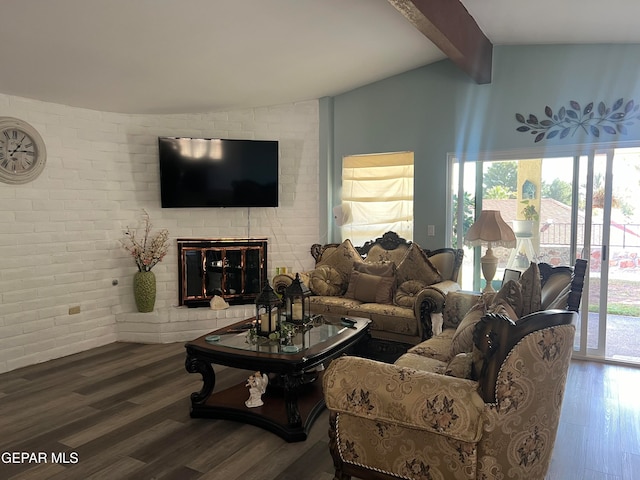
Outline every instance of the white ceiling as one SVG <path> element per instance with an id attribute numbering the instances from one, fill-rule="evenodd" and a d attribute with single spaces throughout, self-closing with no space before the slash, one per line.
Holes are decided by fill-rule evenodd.
<path id="1" fill-rule="evenodd" d="M 443 59 L 445 55 L 407 21 L 387 0 L 3 0 L 0 11 L 0 93 L 91 109 L 127 113 L 189 113 L 281 104 L 339 94 L 357 87 Z M 640 43 L 640 0 L 535 0 L 461 0 L 492 44 L 607 43 Z"/>

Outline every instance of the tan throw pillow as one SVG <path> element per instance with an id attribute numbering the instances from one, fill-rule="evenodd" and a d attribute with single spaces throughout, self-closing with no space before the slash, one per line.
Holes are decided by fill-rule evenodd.
<path id="1" fill-rule="evenodd" d="M 383 277 L 364 273 L 354 270 L 351 274 L 347 290 L 345 296 L 363 302 L 368 303 L 391 304 L 393 299 L 395 283 L 395 277 Z"/>
<path id="2" fill-rule="evenodd" d="M 343 294 L 346 289 L 346 286 L 340 273 L 332 267 L 328 265 L 323 265 L 313 270 L 309 275 L 309 288 L 313 294 L 323 296 L 338 296 Z"/>
<path id="3" fill-rule="evenodd" d="M 524 316 L 534 312 L 540 311 L 541 305 L 541 284 L 539 267 L 537 263 L 531 261 L 529 268 L 525 270 L 518 281 L 521 287 L 522 297 L 523 302 L 521 312 L 519 312 L 519 316 Z"/>
<path id="4" fill-rule="evenodd" d="M 445 369 L 444 374 L 450 376 L 467 379 L 471 379 L 471 372 L 473 356 L 472 353 L 459 353 L 451 359 Z"/>
<path id="5" fill-rule="evenodd" d="M 372 275 L 387 277 L 396 275 L 396 265 L 391 262 L 376 262 L 368 263 L 357 263 L 354 267 L 354 269 L 362 273 L 366 273 Z"/>
<path id="6" fill-rule="evenodd" d="M 405 245 L 401 245 L 392 250 L 387 250 L 377 243 L 369 249 L 365 262 L 369 263 L 374 262 L 391 262 L 397 265 L 399 265 L 402 259 L 405 255 L 408 249 Z"/>
<path id="7" fill-rule="evenodd" d="M 415 303 L 415 298 L 418 293 L 423 290 L 426 286 L 423 281 L 415 280 L 408 280 L 410 281 L 403 282 L 398 288 L 395 295 L 394 303 L 399 306 L 413 308 Z"/>
<path id="8" fill-rule="evenodd" d="M 344 284 L 348 281 L 355 264 L 362 263 L 363 261 L 361 256 L 353 246 L 350 240 L 346 239 L 329 255 L 324 255 L 323 253 L 322 260 L 315 266 L 317 267 L 327 265 L 332 267 L 339 272 L 342 277 Z"/>
<path id="9" fill-rule="evenodd" d="M 447 293 L 445 298 L 445 302 L 443 310 L 443 329 L 456 329 L 464 317 L 476 303 L 482 300 L 482 297 L 478 297 L 461 292 L 452 291 Z"/>
<path id="10" fill-rule="evenodd" d="M 523 306 L 524 303 L 521 285 L 517 281 L 509 280 L 502 285 L 501 289 L 497 292 L 488 305 L 495 304 L 502 300 L 513 309 L 517 317 L 522 316 Z"/>
<path id="11" fill-rule="evenodd" d="M 473 351 L 473 332 L 476 325 L 485 314 L 483 302 L 478 302 L 464 317 L 458 326 L 451 340 L 450 352 L 450 356 L 453 357 L 460 353 L 465 353 Z"/>
<path id="12" fill-rule="evenodd" d="M 442 281 L 442 277 L 435 266 L 431 263 L 422 249 L 416 244 L 412 244 L 404 257 L 398 266 L 397 275 L 398 285 L 410 280 L 419 280 L 423 282 L 427 285 L 431 285 Z"/>
<path id="13" fill-rule="evenodd" d="M 488 308 L 487 313 L 494 313 L 504 315 L 508 317 L 513 321 L 517 321 L 519 318 L 518 316 L 512 307 L 506 300 L 502 299 L 498 299 Z"/>

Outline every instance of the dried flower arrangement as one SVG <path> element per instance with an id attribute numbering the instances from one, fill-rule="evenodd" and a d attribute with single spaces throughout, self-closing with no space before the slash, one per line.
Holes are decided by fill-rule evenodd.
<path id="1" fill-rule="evenodd" d="M 152 236 L 151 231 L 152 226 L 149 215 L 145 210 L 143 210 L 144 230 L 144 236 L 140 242 L 137 235 L 137 231 L 127 227 L 124 238 L 120 241 L 124 248 L 132 255 L 137 266 L 140 272 L 149 272 L 158 263 L 163 259 L 167 252 L 168 246 L 168 238 L 169 234 L 167 229 L 162 229 L 156 234 Z"/>

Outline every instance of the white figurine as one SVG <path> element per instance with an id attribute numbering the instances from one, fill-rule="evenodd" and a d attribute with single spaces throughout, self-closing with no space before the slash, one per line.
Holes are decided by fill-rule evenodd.
<path id="1" fill-rule="evenodd" d="M 263 402 L 261 396 L 265 393 L 268 383 L 268 378 L 267 374 L 262 374 L 258 371 L 251 375 L 248 379 L 246 385 L 249 389 L 250 394 L 249 398 L 245 403 L 246 406 L 250 408 L 257 407 L 263 405 Z"/>

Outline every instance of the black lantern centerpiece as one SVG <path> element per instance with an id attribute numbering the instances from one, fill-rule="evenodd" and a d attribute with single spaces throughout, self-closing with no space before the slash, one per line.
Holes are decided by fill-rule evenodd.
<path id="1" fill-rule="evenodd" d="M 278 330 L 278 309 L 282 303 L 278 296 L 267 281 L 267 282 L 260 294 L 256 299 L 256 333 L 261 336 L 268 337 Z"/>
<path id="2" fill-rule="evenodd" d="M 285 314 L 288 321 L 299 325 L 307 323 L 310 319 L 310 298 L 312 293 L 306 285 L 302 282 L 298 272 L 292 283 L 284 290 L 284 300 Z"/>

